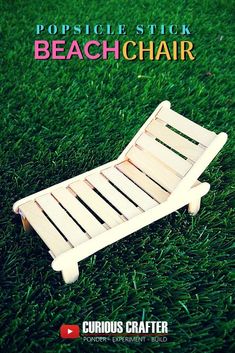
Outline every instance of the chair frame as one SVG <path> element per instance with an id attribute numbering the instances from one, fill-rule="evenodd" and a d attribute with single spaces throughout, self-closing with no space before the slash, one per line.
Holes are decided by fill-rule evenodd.
<path id="1" fill-rule="evenodd" d="M 48 240 L 44 229 L 37 224 L 37 212 L 33 213 L 34 202 L 42 197 L 56 192 L 62 188 L 70 188 L 71 184 L 84 180 L 100 173 L 112 167 L 116 167 L 125 161 L 129 160 L 130 153 L 135 153 L 136 149 L 132 150 L 143 134 L 145 134 L 152 121 L 164 117 L 163 113 L 169 112 L 172 116 L 172 122 L 176 122 L 177 127 L 180 120 L 181 132 L 188 132 L 187 128 L 188 124 L 192 124 L 193 129 L 192 134 L 196 134 L 203 143 L 205 148 L 201 154 L 192 165 L 169 195 L 166 200 L 125 221 L 113 227 L 109 227 L 103 232 L 75 246 L 71 246 L 56 253 L 50 250 L 49 252 L 53 258 L 52 267 L 55 271 L 61 271 L 63 278 L 66 283 L 71 283 L 77 280 L 79 273 L 78 263 L 82 260 L 111 244 L 135 232 L 153 222 L 154 222 L 187 205 L 190 214 L 196 215 L 200 208 L 201 198 L 210 190 L 210 185 L 206 182 L 201 183 L 197 180 L 201 174 L 206 168 L 224 145 L 227 139 L 227 134 L 222 132 L 217 135 L 215 133 L 203 128 L 180 115 L 170 110 L 170 102 L 164 100 L 155 110 L 127 146 L 117 159 L 92 170 L 67 180 L 26 197 L 16 202 L 13 206 L 14 212 L 21 215 L 23 226 L 27 232 L 33 227 L 47 245 Z M 198 146 L 202 145 L 200 141 Z M 205 142 L 205 135 L 207 139 Z"/>

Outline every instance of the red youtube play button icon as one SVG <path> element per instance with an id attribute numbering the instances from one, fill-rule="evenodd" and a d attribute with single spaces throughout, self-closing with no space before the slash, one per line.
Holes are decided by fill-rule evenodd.
<path id="1" fill-rule="evenodd" d="M 78 325 L 71 325 L 63 324 L 60 328 L 60 337 L 64 339 L 74 339 L 80 337 L 80 329 Z"/>

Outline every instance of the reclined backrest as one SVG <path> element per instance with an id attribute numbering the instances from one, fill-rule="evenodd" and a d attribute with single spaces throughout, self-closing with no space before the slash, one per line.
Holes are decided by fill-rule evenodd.
<path id="1" fill-rule="evenodd" d="M 199 176 L 204 170 L 226 142 L 227 136 L 224 132 L 219 135 L 202 127 L 172 110 L 168 101 L 163 101 L 157 108 L 135 136 L 123 152 L 120 157 L 127 159 L 138 168 L 170 193 L 172 197 L 188 190 L 196 183 Z"/>

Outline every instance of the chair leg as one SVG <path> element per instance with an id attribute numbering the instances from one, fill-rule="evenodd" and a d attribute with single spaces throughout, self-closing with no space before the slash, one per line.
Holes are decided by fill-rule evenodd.
<path id="1" fill-rule="evenodd" d="M 30 232 L 32 227 L 31 226 L 27 219 L 28 218 L 26 218 L 22 216 L 21 215 L 21 219 L 23 227 L 26 232 Z"/>
<path id="2" fill-rule="evenodd" d="M 198 212 L 200 210 L 201 198 L 197 199 L 195 199 L 195 200 L 189 203 L 188 207 L 188 211 L 191 215 L 195 216 Z"/>
<path id="3" fill-rule="evenodd" d="M 75 282 L 78 279 L 79 275 L 79 270 L 78 263 L 69 263 L 71 264 L 66 264 L 62 270 L 62 276 L 64 280 L 67 284 Z"/>

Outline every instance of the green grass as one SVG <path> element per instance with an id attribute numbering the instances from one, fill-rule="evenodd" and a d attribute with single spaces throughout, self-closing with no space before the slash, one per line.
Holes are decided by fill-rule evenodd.
<path id="1" fill-rule="evenodd" d="M 219 0 L 182 2 L 122 0 L 105 2 L 65 0 L 41 2 L 23 1 L 3 1 L 1 15 L 1 85 L 0 154 L 1 166 L 1 278 L 1 352 L 129 352 L 231 352 L 235 350 L 232 332 L 234 325 L 232 314 L 232 267 L 234 220 L 232 209 L 232 184 L 234 180 L 234 120 L 232 113 L 233 82 L 234 78 L 232 55 L 233 49 L 232 2 Z M 174 109 L 215 132 L 226 131 L 230 138 L 223 150 L 200 179 L 211 183 L 211 191 L 203 198 L 201 212 L 194 219 L 183 209 L 102 250 L 95 255 L 81 262 L 81 274 L 78 281 L 71 285 L 63 284 L 60 275 L 50 268 L 51 259 L 44 245 L 36 234 L 26 235 L 22 229 L 19 218 L 11 212 L 13 202 L 27 195 L 93 168 L 116 157 L 158 104 L 165 99 L 170 100 Z M 195 45 L 196 60 L 183 62 L 119 61 L 110 60 L 106 61 L 35 61 L 33 57 L 34 25 L 41 22 L 46 24 L 57 23 L 125 23 L 129 26 L 139 23 L 190 23 L 193 34 L 191 38 Z M 90 344 L 80 341 L 65 342 L 59 338 L 58 330 L 62 323 L 80 323 L 85 320 L 168 320 L 170 330 L 168 343 L 120 344 L 96 343 Z M 95 38 L 91 36 L 75 38 L 84 41 Z M 130 34 L 121 41 L 138 38 Z M 142 39 L 147 42 L 152 39 L 146 34 Z M 166 36 L 168 40 L 183 38 Z M 155 37 L 156 42 L 164 37 Z M 42 39 L 50 39 L 47 34 Z"/>

